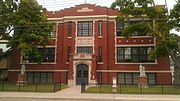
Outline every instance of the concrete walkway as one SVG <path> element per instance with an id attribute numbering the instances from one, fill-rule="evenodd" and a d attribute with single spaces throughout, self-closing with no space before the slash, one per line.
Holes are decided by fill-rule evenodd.
<path id="1" fill-rule="evenodd" d="M 73 86 L 71 87 L 55 93 L 38 93 L 20 92 L 0 92 L 0 99 L 9 98 L 20 98 L 25 99 L 23 98 L 32 99 L 56 99 L 63 100 L 61 99 L 68 100 L 89 100 L 87 101 L 92 100 L 92 101 L 94 100 L 111 101 L 180 101 L 180 95 L 148 95 L 130 94 L 92 94 L 80 93 L 80 86 Z"/>

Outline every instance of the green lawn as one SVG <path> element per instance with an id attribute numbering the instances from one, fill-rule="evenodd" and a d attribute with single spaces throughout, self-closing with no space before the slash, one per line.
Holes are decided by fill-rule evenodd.
<path id="1" fill-rule="evenodd" d="M 132 86 L 134 85 L 122 85 L 117 87 L 117 92 L 115 93 L 129 94 L 142 94 L 140 93 L 145 94 L 180 94 L 180 88 L 176 88 L 173 86 L 150 86 L 147 88 L 140 88 L 136 85 Z M 93 86 L 88 88 L 85 92 L 88 93 L 113 93 L 115 92 L 112 92 L 112 86 L 108 85 L 104 85 L 100 86 L 99 85 L 97 86 Z"/>
<path id="2" fill-rule="evenodd" d="M 53 84 L 36 84 L 38 85 L 34 84 L 29 84 L 18 86 L 20 85 L 15 84 L 5 83 L 3 88 L 2 84 L 0 84 L 0 91 L 3 92 L 1 91 L 10 92 L 19 92 L 20 89 L 20 92 L 54 92 L 54 88 L 56 92 L 57 91 L 60 90 L 60 86 L 62 90 L 63 89 L 64 89 L 68 87 L 67 85 L 63 84 L 59 85 L 61 84 L 57 84 L 56 83 L 55 88 Z"/>

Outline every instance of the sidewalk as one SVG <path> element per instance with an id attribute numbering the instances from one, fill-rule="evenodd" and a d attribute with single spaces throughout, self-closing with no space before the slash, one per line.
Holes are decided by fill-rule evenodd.
<path id="1" fill-rule="evenodd" d="M 80 93 L 80 86 L 73 86 L 69 88 L 55 93 L 37 93 L 19 92 L 0 92 L 0 99 L 3 98 L 21 98 L 38 99 L 61 99 L 84 100 L 100 100 L 107 101 L 111 100 L 120 101 L 180 101 L 180 95 L 147 95 L 129 94 L 92 94 Z"/>

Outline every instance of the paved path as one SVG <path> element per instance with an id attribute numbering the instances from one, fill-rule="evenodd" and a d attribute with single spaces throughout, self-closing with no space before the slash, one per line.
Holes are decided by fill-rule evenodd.
<path id="1" fill-rule="evenodd" d="M 148 95 L 130 94 L 92 94 L 80 93 L 80 86 L 73 86 L 71 87 L 55 93 L 38 93 L 20 92 L 0 92 L 0 101 L 25 101 L 22 99 L 30 99 L 26 101 L 42 101 L 40 100 L 49 101 L 180 101 L 180 95 Z M 32 99 L 39 99 L 37 100 L 30 100 Z M 17 100 L 20 99 L 22 100 Z M 15 100 L 12 100 L 13 99 Z"/>

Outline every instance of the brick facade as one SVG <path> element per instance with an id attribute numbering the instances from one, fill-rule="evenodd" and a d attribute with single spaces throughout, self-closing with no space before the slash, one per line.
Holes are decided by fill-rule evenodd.
<path id="1" fill-rule="evenodd" d="M 53 81 L 58 82 L 62 82 L 67 83 L 70 85 L 75 85 L 76 83 L 77 70 L 76 66 L 79 64 L 85 64 L 89 66 L 88 77 L 88 83 L 94 83 L 98 82 L 99 74 L 100 72 L 102 77 L 101 83 L 112 83 L 112 78 L 117 76 L 118 73 L 139 73 L 139 67 L 140 63 L 117 63 L 116 51 L 117 47 L 122 46 L 124 47 L 129 46 L 154 46 L 156 43 L 156 39 L 152 37 L 148 36 L 141 37 L 139 36 L 126 39 L 122 37 L 116 37 L 116 23 L 115 18 L 120 13 L 116 10 L 113 10 L 109 8 L 97 6 L 90 4 L 82 4 L 77 6 L 66 9 L 59 11 L 51 12 L 47 12 L 48 20 L 52 21 L 57 23 L 56 36 L 55 40 L 52 45 L 47 45 L 51 47 L 55 47 L 55 62 L 51 63 L 33 64 L 30 63 L 26 64 L 26 72 L 53 72 Z M 163 57 L 156 59 L 155 63 L 143 63 L 146 69 L 146 73 L 156 73 L 156 84 L 171 84 L 171 76 L 169 58 L 167 57 Z M 77 40 L 84 40 L 85 38 L 80 39 L 77 35 L 77 25 L 78 21 L 93 21 L 93 34 L 90 38 L 88 43 L 78 43 L 85 46 L 88 45 L 93 46 L 93 53 L 89 55 L 83 54 L 77 54 Z M 20 52 L 14 49 L 12 56 L 13 56 L 11 64 L 11 68 L 9 71 L 9 81 L 16 82 L 17 78 L 17 75 L 20 71 L 20 61 L 21 57 Z M 68 22 L 72 20 L 72 36 L 68 38 Z M 102 36 L 98 36 L 98 21 L 102 20 Z M 102 62 L 98 62 L 98 56 L 99 46 L 103 47 L 102 48 Z M 68 47 L 71 47 L 71 50 L 69 62 L 68 61 Z"/>

